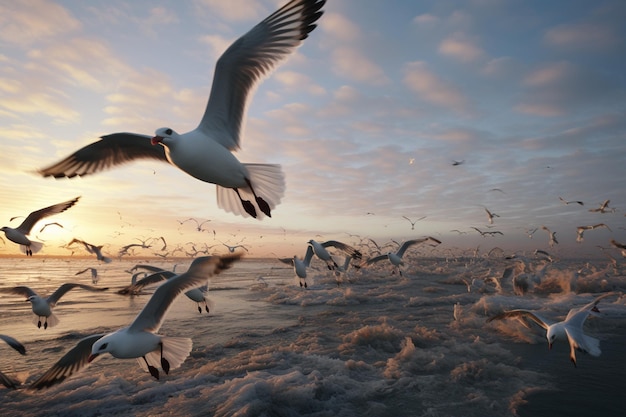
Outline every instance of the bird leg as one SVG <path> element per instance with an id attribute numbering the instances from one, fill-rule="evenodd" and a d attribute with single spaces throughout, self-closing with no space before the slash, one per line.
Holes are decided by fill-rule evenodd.
<path id="1" fill-rule="evenodd" d="M 38 328 L 41 328 L 42 322 L 41 324 L 41 320 L 40 317 L 37 324 Z"/>
<path id="2" fill-rule="evenodd" d="M 163 357 L 163 345 L 164 344 L 160 343 L 161 351 L 161 366 L 165 373 L 168 374 L 170 369 L 170 365 L 168 360 Z"/>
<path id="3" fill-rule="evenodd" d="M 146 356 L 142 356 L 147 366 L 150 373 L 155 379 L 159 380 L 159 372 L 154 366 L 150 365 L 145 357 Z"/>
<path id="4" fill-rule="evenodd" d="M 206 301 L 206 299 L 204 303 L 205 305 L 205 309 L 208 314 L 210 311 L 209 307 Z"/>
<path id="5" fill-rule="evenodd" d="M 199 302 L 197 305 L 197 307 L 200 314 L 202 311 L 200 304 Z"/>
<path id="6" fill-rule="evenodd" d="M 243 200 L 237 188 L 234 188 L 235 191 L 240 200 L 245 211 L 254 218 L 258 217 L 257 216 L 256 211 L 252 203 L 248 200 Z"/>
<path id="7" fill-rule="evenodd" d="M 249 187 L 255 198 L 255 200 L 259 208 L 263 213 L 269 217 L 271 217 L 271 212 L 270 208 L 268 204 L 265 200 L 260 197 L 257 196 L 251 184 L 250 180 L 246 178 L 246 182 L 247 182 Z"/>

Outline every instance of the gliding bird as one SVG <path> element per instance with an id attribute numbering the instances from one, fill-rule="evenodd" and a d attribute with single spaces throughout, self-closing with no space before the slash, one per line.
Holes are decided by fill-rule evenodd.
<path id="1" fill-rule="evenodd" d="M 368 259 L 365 263 L 369 265 L 382 260 L 388 259 L 394 267 L 394 272 L 396 268 L 402 276 L 402 272 L 400 266 L 404 265 L 402 258 L 406 250 L 410 247 L 414 245 L 423 243 L 429 241 L 435 243 L 434 247 L 435 246 L 441 244 L 441 241 L 432 237 L 428 237 L 424 238 L 416 239 L 404 242 L 399 248 L 396 253 L 389 252 L 386 254 L 381 255 Z"/>
<path id="2" fill-rule="evenodd" d="M 321 16 L 325 0 L 291 0 L 234 42 L 216 62 L 212 88 L 204 114 L 198 126 L 194 130 L 181 134 L 168 127 L 158 128 L 153 137 L 131 133 L 116 133 L 104 136 L 100 140 L 82 148 L 66 158 L 38 171 L 43 177 L 52 176 L 56 178 L 82 176 L 95 173 L 110 167 L 141 158 L 146 158 L 170 163 L 199 180 L 217 185 L 217 204 L 221 209 L 241 216 L 261 219 L 265 216 L 271 217 L 271 210 L 280 202 L 285 190 L 284 175 L 279 165 L 263 164 L 243 164 L 231 153 L 240 147 L 247 107 L 255 88 L 263 78 L 293 53 L 316 27 L 315 23 Z"/>
<path id="3" fill-rule="evenodd" d="M 30 213 L 22 223 L 17 228 L 13 228 L 5 226 L 0 229 L 9 240 L 20 245 L 20 250 L 28 256 L 32 256 L 32 254 L 40 251 L 43 246 L 41 242 L 32 241 L 27 237 L 30 233 L 33 227 L 37 222 L 46 217 L 61 213 L 76 204 L 80 197 L 77 197 L 71 200 L 41 209 Z"/>

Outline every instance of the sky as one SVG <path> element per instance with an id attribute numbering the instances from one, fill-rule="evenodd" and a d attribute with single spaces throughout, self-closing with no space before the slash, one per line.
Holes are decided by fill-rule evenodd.
<path id="1" fill-rule="evenodd" d="M 55 180 L 38 176 L 35 172 L 109 133 L 126 131 L 150 135 L 165 125 L 182 133 L 197 127 L 208 99 L 215 60 L 232 42 L 286 2 L 271 0 L 110 1 L 100 2 L 30 0 L 0 4 L 0 224 L 15 227 L 22 221 L 9 219 L 81 195 L 78 205 L 37 225 L 30 236 L 45 243 L 42 255 L 69 254 L 62 246 L 74 237 L 104 246 L 113 255 L 121 246 L 163 235 L 171 247 L 191 241 L 224 250 L 223 244 L 244 244 L 252 256 L 304 256 L 308 239 L 355 242 L 368 237 L 380 242 L 432 236 L 442 240 L 439 251 L 501 248 L 506 251 L 542 249 L 560 254 L 600 255 L 611 239 L 626 242 L 626 26 L 626 3 L 620 0 L 578 1 L 475 0 L 403 1 L 329 0 L 317 27 L 290 58 L 258 86 L 249 108 L 241 149 L 235 153 L 240 161 L 281 164 L 286 176 L 287 189 L 281 204 L 263 221 L 235 216 L 216 207 L 215 185 L 201 182 L 169 165 L 152 161 L 135 162 L 84 178 Z M 586 231 L 583 243 L 576 243 L 576 227 L 600 223 L 610 227 Z M 613 213 L 588 212 L 609 198 Z M 542 225 L 557 233 L 559 244 L 551 248 Z M 0 254 L 19 253 L 16 245 L 0 243 Z M 502 235 L 482 237 L 472 226 L 484 231 L 501 231 Z M 40 226 L 53 220 L 63 225 L 39 232 Z M 499 215 L 489 225 L 485 208 Z M 584 201 L 584 206 L 562 203 L 559 199 Z M 199 232 L 190 218 L 206 222 Z M 531 239 L 525 232 L 539 227 Z"/>

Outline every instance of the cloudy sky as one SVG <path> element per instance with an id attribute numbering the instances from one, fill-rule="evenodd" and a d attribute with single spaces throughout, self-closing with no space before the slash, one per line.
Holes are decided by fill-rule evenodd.
<path id="1" fill-rule="evenodd" d="M 596 245 L 609 246 L 609 239 L 626 240 L 626 25 L 626 3 L 620 0 L 592 1 L 451 0 L 329 1 L 317 28 L 290 59 L 260 85 L 250 105 L 244 139 L 237 155 L 241 162 L 281 163 L 287 179 L 286 195 L 271 217 L 262 221 L 234 216 L 217 208 L 214 185 L 198 181 L 170 166 L 149 161 L 133 163 L 89 177 L 70 180 L 42 178 L 32 173 L 106 134 L 123 131 L 149 134 L 166 125 L 182 133 L 195 128 L 205 108 L 215 61 L 229 44 L 285 2 L 274 0 L 121 1 L 93 2 L 31 0 L 0 3 L 0 198 L 0 224 L 17 227 L 21 219 L 10 218 L 81 195 L 79 204 L 54 218 L 65 227 L 34 228 L 32 235 L 46 242 L 43 254 L 68 253 L 59 246 L 75 237 L 106 246 L 109 251 L 148 237 L 165 237 L 173 245 L 190 241 L 214 244 L 243 242 L 253 254 L 303 255 L 308 239 L 357 241 L 353 234 L 383 242 L 432 235 L 443 241 L 446 248 L 544 249 L 559 253 L 599 254 Z M 587 231 L 583 243 L 576 243 L 576 226 L 604 223 L 611 228 Z M 539 229 L 530 240 L 525 232 L 544 225 L 556 232 L 560 244 L 550 249 L 546 231 Z M 588 212 L 608 199 L 615 212 L 603 214 Z M 499 230 L 504 234 L 482 238 L 472 227 L 487 231 Z M 484 207 L 499 215 L 489 230 Z M 0 254 L 18 253 L 15 244 L 0 245 Z M 200 233 L 188 219 L 209 220 Z M 584 206 L 560 203 L 559 198 L 584 201 Z M 403 215 L 413 220 L 426 216 L 412 227 Z"/>

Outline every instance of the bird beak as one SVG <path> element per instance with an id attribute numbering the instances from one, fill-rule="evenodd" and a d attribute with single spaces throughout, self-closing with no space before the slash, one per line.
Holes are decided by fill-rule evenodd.
<path id="1" fill-rule="evenodd" d="M 163 137 L 156 135 L 158 136 L 154 136 L 151 140 L 151 144 L 154 145 L 155 145 L 162 142 L 163 141 Z"/>
<path id="2" fill-rule="evenodd" d="M 552 348 L 552 343 L 549 342 L 549 346 L 548 344 L 549 348 L 550 351 Z"/>
<path id="3" fill-rule="evenodd" d="M 88 363 L 90 363 L 99 355 L 97 354 L 90 354 L 87 360 Z"/>

